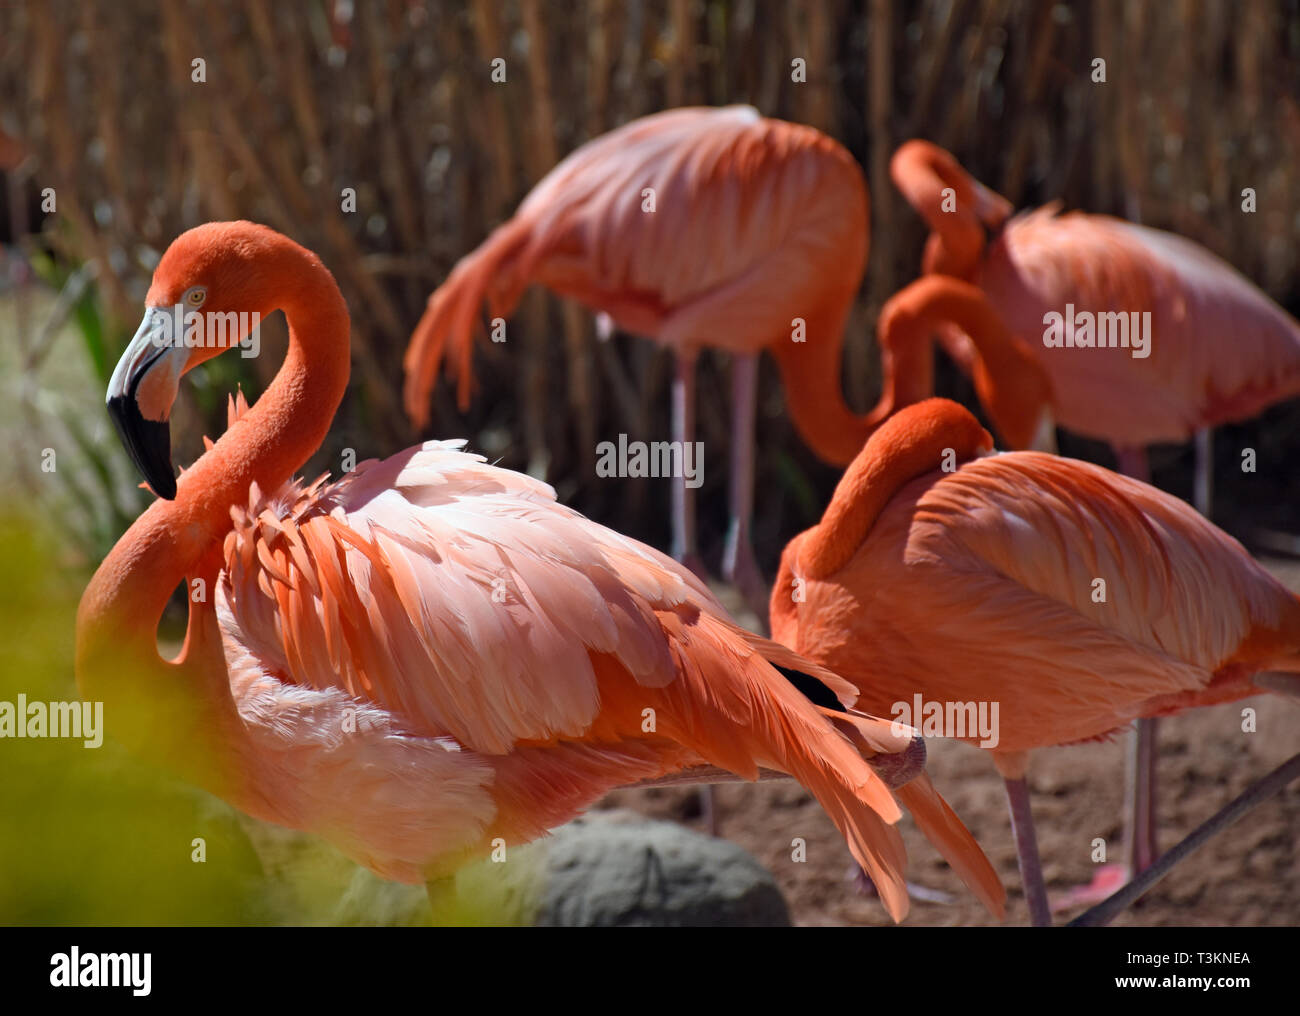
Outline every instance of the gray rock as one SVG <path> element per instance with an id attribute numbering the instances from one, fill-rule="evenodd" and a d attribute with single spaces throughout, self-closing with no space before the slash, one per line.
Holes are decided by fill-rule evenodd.
<path id="1" fill-rule="evenodd" d="M 790 926 L 788 908 L 771 874 L 753 857 L 734 843 L 709 837 L 670 822 L 650 820 L 628 810 L 594 811 L 532 844 L 509 848 L 502 856 L 468 865 L 453 878 L 429 888 L 388 882 L 355 865 L 315 838 L 268 826 L 257 839 L 271 885 L 281 883 L 288 923 L 401 926 L 425 925 L 480 926 L 518 925 L 611 927 L 624 926 Z"/>
<path id="2" fill-rule="evenodd" d="M 546 849 L 546 878 L 542 901 L 533 922 L 539 926 L 790 926 L 788 908 L 771 874 L 752 856 L 733 843 L 699 834 L 673 823 L 649 820 L 628 811 L 594 812 L 563 827 L 535 846 Z"/>

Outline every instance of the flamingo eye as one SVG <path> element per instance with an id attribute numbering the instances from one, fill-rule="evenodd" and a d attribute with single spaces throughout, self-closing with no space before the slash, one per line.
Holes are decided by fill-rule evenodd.
<path id="1" fill-rule="evenodd" d="M 191 307 L 197 307 L 202 305 L 206 298 L 207 293 L 205 288 L 201 287 L 193 287 L 184 294 L 184 302 Z"/>

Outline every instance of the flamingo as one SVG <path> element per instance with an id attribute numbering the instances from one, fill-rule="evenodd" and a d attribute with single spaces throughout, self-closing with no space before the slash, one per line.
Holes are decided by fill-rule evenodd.
<path id="1" fill-rule="evenodd" d="M 899 147 L 891 162 L 891 178 L 930 227 L 922 270 L 964 279 L 982 287 L 1010 330 L 1041 363 L 1051 383 L 1050 408 L 1057 423 L 1075 433 L 1110 443 L 1124 472 L 1146 480 L 1145 445 L 1186 440 L 1201 429 L 1254 416 L 1270 405 L 1300 393 L 1300 324 L 1227 263 L 1183 237 L 1106 216 L 1076 212 L 1061 214 L 1059 202 L 1013 216 L 1011 204 L 970 177 L 949 153 L 928 142 L 912 140 Z M 1063 313 L 1069 303 L 1079 312 L 1151 312 L 1150 355 L 1135 358 L 1132 348 L 1048 348 L 1043 341 L 1046 313 Z M 958 329 L 937 332 L 958 363 L 969 371 L 977 354 Z"/>
<path id="2" fill-rule="evenodd" d="M 349 313 L 332 276 L 316 255 L 263 225 L 232 222 L 204 224 L 177 237 L 156 267 L 142 324 L 112 373 L 107 406 L 136 465 L 159 498 L 138 518 L 96 571 L 79 604 L 75 670 L 83 696 L 107 702 L 122 740 L 255 817 L 322 835 L 384 878 L 442 886 L 459 865 L 493 847 L 536 839 L 619 785 L 788 773 L 821 802 L 898 921 L 907 913 L 899 800 L 985 904 L 1000 917 L 1004 892 L 990 864 L 923 772 L 923 744 L 912 732 L 853 711 L 851 685 L 787 649 L 737 627 L 698 577 L 660 553 L 558 505 L 550 486 L 462 451 L 462 441 L 431 441 L 388 458 L 364 462 L 334 483 L 292 479 L 324 439 L 349 377 Z M 160 317 L 179 305 L 211 321 L 232 313 L 285 311 L 290 335 L 285 364 L 255 406 L 232 400 L 229 428 L 178 480 L 172 473 L 168 419 L 182 375 L 229 346 L 159 341 Z M 172 661 L 159 657 L 155 630 L 166 603 L 181 582 L 190 595 L 185 645 Z"/>
<path id="3" fill-rule="evenodd" d="M 958 277 L 979 285 L 1047 375 L 1051 397 L 1038 408 L 1067 430 L 1111 444 L 1122 472 L 1146 482 L 1150 477 L 1145 445 L 1197 438 L 1195 504 L 1208 517 L 1212 486 L 1211 427 L 1256 416 L 1270 405 L 1300 393 L 1300 324 L 1225 261 L 1183 237 L 1102 215 L 1060 211 L 1059 202 L 1013 216 L 1011 203 L 972 178 L 950 153 L 928 142 L 913 139 L 899 147 L 890 164 L 895 184 L 930 227 L 922 270 Z M 1146 356 L 1134 357 L 1132 348 L 1047 348 L 1044 340 L 1047 313 L 1065 314 L 1068 306 L 1085 313 L 1150 312 L 1150 338 Z M 1129 791 L 1130 871 L 1143 871 L 1158 853 L 1155 813 L 1155 719 L 1137 723 Z M 944 324 L 935 330 L 948 352 L 969 374 L 979 354 L 960 330 Z M 1038 444 L 1025 446 L 1003 430 L 1010 447 L 1055 450 L 1049 427 Z"/>
<path id="4" fill-rule="evenodd" d="M 470 403 L 472 346 L 481 308 L 495 318 L 508 316 L 529 284 L 535 282 L 595 309 L 624 330 L 651 338 L 674 352 L 673 438 L 684 444 L 694 440 L 695 361 L 704 346 L 730 353 L 733 378 L 729 521 L 722 572 L 762 614 L 768 594 L 750 545 L 758 353 L 767 348 L 779 364 L 792 423 L 815 453 L 831 465 L 844 466 L 858 453 L 867 432 L 845 403 L 839 382 L 845 323 L 865 269 L 869 232 L 868 194 L 861 170 L 849 152 L 812 127 L 762 117 L 750 106 L 720 108 L 681 108 L 637 119 L 576 149 L 532 189 L 513 217 L 459 263 L 431 297 L 406 354 L 405 408 L 418 428 L 428 425 L 430 395 L 444 356 L 456 373 L 461 411 Z M 699 571 L 692 491 L 679 476 L 672 491 L 672 553 Z"/>
<path id="5" fill-rule="evenodd" d="M 841 480 L 820 523 L 792 539 L 783 552 L 770 607 L 773 638 L 859 685 L 861 709 L 902 718 L 920 694 L 924 703 L 1000 705 L 992 739 L 969 729 L 945 732 L 986 746 L 1005 782 L 1026 897 L 1034 924 L 1051 923 L 1025 780 L 1030 750 L 1110 737 L 1137 717 L 1167 715 L 1197 706 L 1232 701 L 1267 690 L 1295 690 L 1300 664 L 1300 599 L 1280 585 L 1233 540 L 1181 501 L 1136 480 L 1081 462 L 1036 452 L 991 453 L 992 439 L 968 411 L 936 398 L 902 409 L 874 433 Z"/>

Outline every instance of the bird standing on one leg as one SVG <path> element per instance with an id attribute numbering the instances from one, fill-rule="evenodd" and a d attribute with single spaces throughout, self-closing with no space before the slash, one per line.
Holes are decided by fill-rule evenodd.
<path id="1" fill-rule="evenodd" d="M 840 384 L 845 322 L 865 271 L 869 231 L 868 195 L 861 169 L 844 148 L 813 128 L 762 117 L 751 107 L 682 108 L 635 120 L 578 148 L 533 188 L 513 217 L 461 261 L 431 297 L 406 354 L 405 407 L 418 427 L 428 421 L 430 395 L 444 356 L 456 372 L 461 409 L 469 404 L 473 339 L 484 305 L 493 318 L 508 316 L 529 284 L 536 283 L 588 305 L 627 331 L 648 337 L 672 350 L 677 362 L 673 388 L 673 439 L 684 447 L 695 440 L 694 370 L 699 351 L 709 347 L 731 355 L 733 376 L 729 524 L 723 559 L 725 578 L 735 582 L 761 616 L 768 594 L 749 541 L 754 481 L 754 426 L 758 384 L 757 355 L 766 348 L 777 359 L 793 424 L 817 455 L 835 466 L 850 462 L 869 430 L 846 406 Z M 694 520 L 694 492 L 679 475 L 672 499 L 673 555 L 700 570 Z"/>
<path id="2" fill-rule="evenodd" d="M 992 737 L 965 729 L 945 733 L 989 748 L 1006 782 L 1027 900 L 1035 923 L 1047 923 L 1050 910 L 1036 850 L 1024 774 L 1030 749 L 1110 737 L 1134 720 L 1239 699 L 1271 689 L 1265 671 L 1300 672 L 1300 601 L 1250 558 L 1241 546 L 1181 501 L 1141 483 L 1088 464 L 1034 452 L 990 454 L 992 440 L 970 413 L 953 403 L 935 399 L 901 410 L 876 432 L 841 480 L 821 522 L 787 545 L 770 605 L 774 638 L 858 684 L 861 708 L 898 717 L 897 703 L 927 702 L 998 705 Z"/>

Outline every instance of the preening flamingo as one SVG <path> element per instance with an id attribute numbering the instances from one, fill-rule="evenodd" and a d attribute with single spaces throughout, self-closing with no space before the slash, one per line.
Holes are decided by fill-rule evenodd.
<path id="1" fill-rule="evenodd" d="M 1039 361 L 1050 380 L 1052 414 L 1063 428 L 1111 444 L 1129 475 L 1145 480 L 1144 445 L 1186 440 L 1200 429 L 1256 415 L 1269 405 L 1300 393 L 1300 324 L 1227 263 L 1185 238 L 1107 216 L 1073 212 L 1060 214 L 1059 202 L 1011 217 L 1012 205 L 971 178 L 950 154 L 926 141 L 909 141 L 898 149 L 890 165 L 894 182 L 931 227 L 922 270 L 965 279 L 983 288 L 1009 329 Z M 1150 355 L 1136 358 L 1131 348 L 1048 348 L 1043 341 L 1048 312 L 1064 313 L 1068 303 L 1079 313 L 1151 312 Z M 959 364 L 969 371 L 978 355 L 957 329 L 938 333 Z M 952 189 L 945 209 L 945 188 Z"/>
<path id="2" fill-rule="evenodd" d="M 899 147 L 890 165 L 894 183 L 931 228 L 922 269 L 966 279 L 983 289 L 1011 332 L 1040 363 L 1049 381 L 1050 401 L 1044 406 L 1064 429 L 1111 444 L 1123 473 L 1149 480 L 1145 445 L 1197 438 L 1195 504 L 1208 517 L 1212 484 L 1209 427 L 1254 416 L 1273 403 L 1300 393 L 1300 324 L 1227 263 L 1186 238 L 1103 215 L 1060 211 L 1059 202 L 1011 217 L 1012 205 L 971 177 L 950 153 L 926 141 L 912 140 Z M 1132 347 L 1046 347 L 1045 314 L 1065 314 L 1072 305 L 1075 314 L 1150 313 L 1149 346 L 1145 356 L 1134 356 Z M 1154 810 L 1155 720 L 1138 722 L 1131 801 L 1131 867 L 1141 871 L 1157 854 Z M 965 336 L 950 325 L 935 330 L 948 351 L 970 373 L 979 355 Z M 1012 433 L 1002 432 L 1010 447 L 1025 448 Z"/>
<path id="3" fill-rule="evenodd" d="M 1050 923 L 1049 909 L 1034 838 L 1025 775 L 1030 749 L 1109 737 L 1137 718 L 1171 714 L 1191 707 L 1231 701 L 1267 690 L 1256 674 L 1287 682 L 1300 670 L 1300 599 L 1281 586 L 1233 540 L 1181 501 L 1137 481 L 1089 464 L 1031 451 L 991 455 L 992 440 L 966 409 L 937 398 L 905 408 L 879 428 L 843 477 L 821 522 L 793 539 L 785 549 L 770 606 L 774 638 L 852 681 L 861 675 L 859 706 L 879 715 L 901 715 L 896 703 L 985 704 L 999 703 L 996 743 L 988 746 L 1006 785 L 1027 900 L 1035 923 Z M 981 735 L 968 730 L 963 740 L 979 742 Z"/>
<path id="4" fill-rule="evenodd" d="M 82 598 L 77 621 L 76 670 L 83 696 L 107 701 L 119 737 L 254 816 L 325 836 L 358 861 L 390 879 L 437 882 L 499 838 L 524 843 L 572 817 L 612 788 L 635 782 L 730 773 L 751 780 L 764 768 L 793 775 L 822 803 L 897 920 L 907 911 L 897 797 L 989 908 L 1000 915 L 1003 888 L 979 848 L 924 775 L 919 738 L 847 708 L 856 694 L 847 683 L 785 648 L 736 627 L 699 579 L 667 557 L 563 508 L 545 483 L 485 463 L 453 442 L 432 442 L 360 466 L 332 484 L 291 479 L 324 439 L 349 377 L 349 317 L 334 278 L 314 254 L 266 227 L 239 222 L 201 225 L 176 239 L 157 265 L 143 323 L 112 374 L 107 403 L 134 461 L 159 496 L 105 558 Z M 221 346 L 158 343 L 159 318 L 178 305 L 204 315 L 286 312 L 290 338 L 285 364 L 252 409 L 232 403 L 230 428 L 177 481 L 172 474 L 168 418 L 183 373 L 223 351 Z M 183 582 L 191 595 L 186 640 L 176 660 L 159 657 L 156 627 L 171 592 Z"/>
<path id="5" fill-rule="evenodd" d="M 719 348 L 732 356 L 733 388 L 729 528 L 722 570 L 760 610 L 768 595 L 749 544 L 758 356 L 765 348 L 778 360 L 792 423 L 817 455 L 833 465 L 846 465 L 860 449 L 868 429 L 847 407 L 839 384 L 844 325 L 865 268 L 869 232 L 868 191 L 859 166 L 839 144 L 813 128 L 762 117 L 751 107 L 681 108 L 635 120 L 578 148 L 536 185 L 511 219 L 459 263 L 431 297 L 406 354 L 405 407 L 418 427 L 427 424 L 431 392 L 444 356 L 456 372 L 461 409 L 469 404 L 473 339 L 485 304 L 492 318 L 508 316 L 529 284 L 538 283 L 608 315 L 620 328 L 651 338 L 674 351 L 673 438 L 693 441 L 695 360 L 703 347 Z M 672 503 L 673 555 L 698 567 L 693 491 L 678 477 Z"/>

